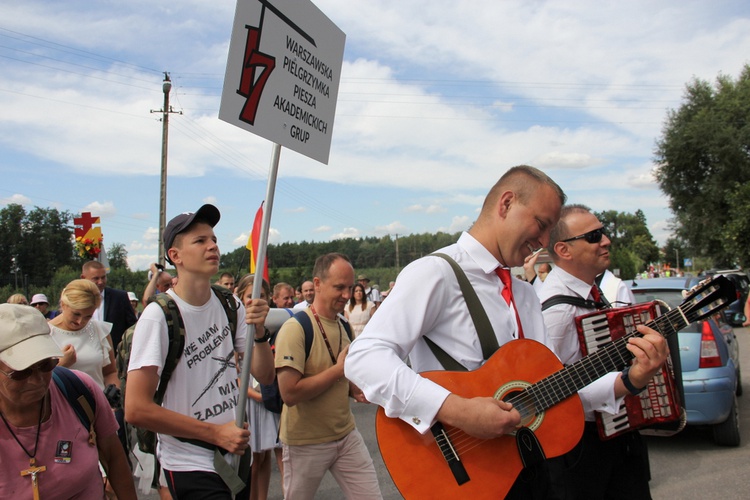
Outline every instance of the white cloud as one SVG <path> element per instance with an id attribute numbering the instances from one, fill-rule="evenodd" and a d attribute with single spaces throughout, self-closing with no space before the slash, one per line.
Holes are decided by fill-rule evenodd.
<path id="1" fill-rule="evenodd" d="M 337 233 L 330 236 L 330 239 L 333 240 L 349 238 L 359 238 L 360 234 L 359 230 L 355 228 L 345 228 L 339 233 Z"/>
<path id="2" fill-rule="evenodd" d="M 420 204 L 416 204 L 405 208 L 405 212 L 415 212 L 429 214 L 441 213 L 447 211 L 444 207 L 438 204 L 433 204 L 426 206 Z"/>
<path id="3" fill-rule="evenodd" d="M 0 205 L 16 204 L 25 206 L 30 204 L 31 206 L 32 200 L 26 196 L 21 194 L 14 194 L 7 198 L 0 198 Z"/>
<path id="4" fill-rule="evenodd" d="M 408 232 L 408 228 L 399 221 L 395 221 L 383 226 L 377 226 L 375 229 L 376 233 L 381 235 L 392 234 L 405 234 Z"/>
<path id="5" fill-rule="evenodd" d="M 451 224 L 446 228 L 440 228 L 440 230 L 451 234 L 456 232 L 468 230 L 473 222 L 473 219 L 467 216 L 454 216 L 451 220 Z"/>
<path id="6" fill-rule="evenodd" d="M 233 240 L 232 239 L 232 243 L 235 247 L 238 246 L 244 246 L 246 245 L 248 241 L 249 235 L 248 233 L 242 233 L 238 236 Z"/>
<path id="7" fill-rule="evenodd" d="M 332 228 L 331 226 L 323 225 L 325 226 L 320 226 L 313 229 L 312 232 L 315 233 L 321 233 L 328 232 L 332 230 Z"/>
<path id="8" fill-rule="evenodd" d="M 652 150 L 668 109 L 678 107 L 685 83 L 695 77 L 712 80 L 720 73 L 738 75 L 750 52 L 750 14 L 722 3 L 636 0 L 602 7 L 599 1 L 483 2 L 480 9 L 445 0 L 426 2 L 316 0 L 316 4 L 348 35 L 329 165 L 321 166 L 292 151 L 283 151 L 277 195 L 282 208 L 275 213 L 270 239 L 302 240 L 316 224 L 320 235 L 344 227 L 339 235 L 404 234 L 410 229 L 437 231 L 435 214 L 460 213 L 444 231 L 466 228 L 490 187 L 510 166 L 525 163 L 541 167 L 563 187 L 573 202 L 586 203 L 596 210 L 645 211 L 651 224 L 669 219 L 668 202 L 650 177 Z M 157 205 L 162 128 L 160 113 L 149 113 L 162 106 L 162 63 L 169 60 L 174 84 L 170 104 L 185 114 L 169 116 L 169 213 L 198 207 L 200 199 L 222 206 L 222 230 L 228 241 L 247 230 L 263 190 L 244 192 L 245 184 L 267 179 L 269 142 L 216 119 L 234 3 L 188 0 L 165 7 L 163 2 L 122 2 L 115 6 L 30 0 L 3 5 L 7 28 L 36 38 L 17 42 L 21 61 L 7 60 L 0 75 L 0 86 L 15 93 L 0 92 L 0 163 L 9 197 L 31 205 L 30 198 L 10 193 L 28 191 L 28 170 L 14 167 L 29 163 L 55 170 L 33 191 L 35 199 L 79 214 L 85 201 L 74 195 L 83 175 L 100 201 L 84 210 L 109 218 L 102 227 L 112 241 L 136 241 L 128 249 L 135 256 L 156 248 L 159 235 L 151 227 L 141 239 L 136 235 L 157 223 L 155 216 L 143 213 L 144 207 Z M 231 196 L 251 200 L 251 215 L 234 216 L 225 200 Z M 37 44 L 37 38 L 74 49 L 66 52 Z M 32 53 L 50 57 L 60 70 L 41 64 Z M 307 187 L 288 189 L 288 183 L 297 180 L 310 181 Z M 74 53 L 75 49 L 102 56 L 100 61 Z"/>
<path id="9" fill-rule="evenodd" d="M 91 212 L 93 217 L 110 217 L 116 215 L 117 211 L 114 205 L 111 201 L 103 202 L 93 201 L 95 202 L 90 203 L 84 207 L 84 212 Z"/>

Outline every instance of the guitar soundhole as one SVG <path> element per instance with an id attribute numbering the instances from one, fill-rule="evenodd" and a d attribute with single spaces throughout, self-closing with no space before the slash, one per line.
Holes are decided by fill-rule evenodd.
<path id="1" fill-rule="evenodd" d="M 537 413 L 535 403 L 533 397 L 526 389 L 533 385 L 530 383 L 518 380 L 519 381 L 510 381 L 499 388 L 494 395 L 495 398 L 506 402 L 510 402 L 521 415 L 521 424 L 526 427 L 534 431 L 540 427 L 544 417 L 544 411 Z"/>

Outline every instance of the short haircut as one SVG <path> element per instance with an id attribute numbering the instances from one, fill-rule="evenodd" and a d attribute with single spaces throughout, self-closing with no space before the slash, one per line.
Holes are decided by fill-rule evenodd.
<path id="1" fill-rule="evenodd" d="M 350 260 L 346 255 L 335 252 L 322 255 L 316 259 L 313 269 L 313 276 L 323 280 L 327 279 L 331 265 L 337 260 L 342 259 L 351 264 Z"/>
<path id="2" fill-rule="evenodd" d="M 98 308 L 101 303 L 102 298 L 98 288 L 93 282 L 85 279 L 77 279 L 70 282 L 62 291 L 60 299 L 60 304 L 64 305 L 73 309 L 78 310 L 93 308 Z"/>
<path id="3" fill-rule="evenodd" d="M 284 289 L 288 288 L 292 290 L 292 292 L 294 292 L 294 288 L 290 285 L 287 283 L 283 282 L 279 282 L 274 286 L 273 291 L 273 296 L 278 296 L 281 292 Z"/>
<path id="4" fill-rule="evenodd" d="M 94 270 L 105 269 L 105 267 L 101 262 L 92 260 L 93 261 L 88 261 L 83 264 L 82 269 L 82 273 L 86 273 L 89 270 Z"/>
<path id="5" fill-rule="evenodd" d="M 525 205 L 531 197 L 533 191 L 540 185 L 546 185 L 552 188 L 558 197 L 562 206 L 567 198 L 561 187 L 553 180 L 543 172 L 537 168 L 526 165 L 520 165 L 511 168 L 504 174 L 490 190 L 484 202 L 481 212 L 493 210 L 499 197 L 504 191 L 509 190 L 513 191 L 521 203 Z"/>
<path id="6" fill-rule="evenodd" d="M 226 277 L 228 277 L 234 279 L 234 275 L 228 272 L 223 272 L 219 277 L 219 281 Z"/>
<path id="7" fill-rule="evenodd" d="M 550 255 L 554 259 L 556 255 L 554 248 L 557 242 L 564 240 L 571 237 L 569 229 L 565 219 L 570 215 L 576 213 L 591 213 L 591 209 L 583 204 L 571 204 L 569 205 L 565 205 L 561 208 L 560 217 L 556 225 L 552 229 L 550 233 L 550 238 L 547 250 Z"/>

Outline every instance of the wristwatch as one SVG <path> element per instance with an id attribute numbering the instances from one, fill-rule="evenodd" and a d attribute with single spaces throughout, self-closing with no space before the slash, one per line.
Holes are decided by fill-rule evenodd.
<path id="1" fill-rule="evenodd" d="M 633 384 L 629 378 L 629 372 L 630 368 L 629 366 L 622 370 L 621 378 L 625 387 L 632 395 L 636 395 L 640 393 L 647 388 L 645 386 L 641 388 L 636 388 Z"/>
<path id="2" fill-rule="evenodd" d="M 258 338 L 254 338 L 255 343 L 262 343 L 270 341 L 271 337 L 271 332 L 267 329 L 265 329 L 265 333 L 263 337 Z"/>

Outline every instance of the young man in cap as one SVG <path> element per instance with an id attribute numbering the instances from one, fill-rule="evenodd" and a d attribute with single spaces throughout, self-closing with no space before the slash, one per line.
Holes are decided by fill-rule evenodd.
<path id="1" fill-rule="evenodd" d="M 44 317 L 48 320 L 52 319 L 58 315 L 58 311 L 49 310 L 49 302 L 45 294 L 35 294 L 32 298 L 30 305 L 34 307 L 42 313 Z"/>
<path id="2" fill-rule="evenodd" d="M 235 408 L 239 398 L 238 365 L 246 346 L 247 324 L 255 324 L 255 342 L 252 351 L 252 374 L 260 383 L 271 384 L 274 378 L 273 358 L 263 324 L 268 310 L 268 304 L 260 299 L 248 300 L 246 307 L 237 303 L 238 322 L 233 344 L 227 313 L 211 287 L 211 278 L 218 272 L 220 255 L 213 228 L 221 218 L 218 209 L 212 205 L 203 205 L 197 212 L 180 214 L 170 221 L 163 234 L 167 260 L 177 268 L 179 280 L 176 286 L 168 292 L 179 308 L 185 329 L 185 344 L 183 352 L 171 377 L 161 407 L 153 402 L 168 347 L 168 331 L 164 313 L 158 304 L 150 304 L 143 312 L 134 332 L 126 396 L 126 418 L 131 424 L 158 432 L 157 456 L 164 470 L 169 488 L 174 498 L 232 498 L 231 491 L 220 474 L 224 465 L 221 457 L 215 462 L 217 448 L 236 455 L 243 455 L 248 449 L 249 430 L 235 426 Z"/>

